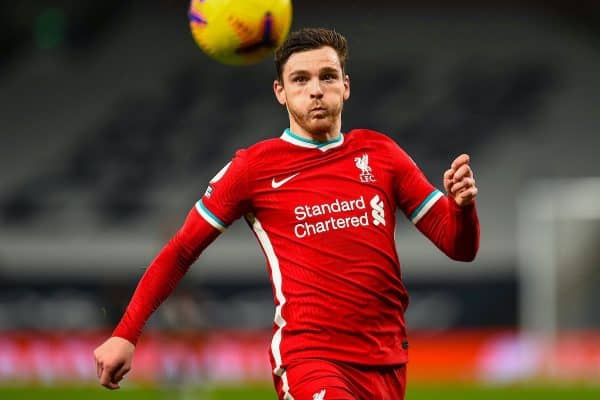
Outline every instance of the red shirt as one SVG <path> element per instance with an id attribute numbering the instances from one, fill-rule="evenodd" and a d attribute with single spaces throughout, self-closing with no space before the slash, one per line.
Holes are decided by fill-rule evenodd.
<path id="1" fill-rule="evenodd" d="M 407 361 L 407 337 L 404 316 L 408 303 L 408 295 L 401 278 L 401 271 L 395 244 L 395 212 L 398 208 L 416 224 L 443 195 L 430 184 L 409 156 L 387 136 L 369 130 L 354 130 L 331 142 L 323 143 L 308 141 L 286 130 L 280 138 L 263 141 L 245 150 L 238 151 L 232 162 L 212 180 L 206 193 L 197 205 L 200 214 L 216 228 L 223 229 L 240 216 L 245 216 L 265 253 L 271 278 L 276 309 L 271 355 L 276 369 L 294 358 L 324 358 L 364 364 L 399 364 Z"/>
<path id="2" fill-rule="evenodd" d="M 395 242 L 395 213 L 398 208 L 442 250 L 452 258 L 469 261 L 475 257 L 479 241 L 479 226 L 474 206 L 459 207 L 431 185 L 410 157 L 389 137 L 370 130 L 353 130 L 329 142 L 322 143 L 306 140 L 286 130 L 281 137 L 264 141 L 240 151 L 210 182 L 205 194 L 196 205 L 197 212 L 211 228 L 202 228 L 196 215 L 190 214 L 184 227 L 162 253 L 176 245 L 190 253 L 184 261 L 170 262 L 174 255 L 157 258 L 155 269 L 167 269 L 178 264 L 184 272 L 210 240 L 207 235 L 216 236 L 214 228 L 221 231 L 241 216 L 245 217 L 255 234 L 265 254 L 272 284 L 275 306 L 273 337 L 270 349 L 274 373 L 280 375 L 290 361 L 305 358 L 322 358 L 369 365 L 401 364 L 406 362 L 408 345 L 404 314 L 408 305 L 408 295 L 403 283 Z M 145 289 L 150 284 L 141 282 L 115 335 L 135 341 L 147 316 L 168 294 L 158 285 Z M 148 293 L 153 290 L 164 291 L 151 297 Z M 189 226 L 199 227 L 191 235 Z"/>

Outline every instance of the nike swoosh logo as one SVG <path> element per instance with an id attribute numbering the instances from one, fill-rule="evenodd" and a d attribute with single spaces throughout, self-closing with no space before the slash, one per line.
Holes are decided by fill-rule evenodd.
<path id="1" fill-rule="evenodd" d="M 280 187 L 298 175 L 300 174 L 298 173 L 297 173 L 283 179 L 279 181 L 276 181 L 274 177 L 272 180 L 272 187 L 274 188 L 278 188 Z"/>

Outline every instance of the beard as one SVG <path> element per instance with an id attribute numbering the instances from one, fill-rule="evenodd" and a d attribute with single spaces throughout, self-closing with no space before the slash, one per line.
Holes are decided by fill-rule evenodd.
<path id="1" fill-rule="evenodd" d="M 333 109 L 328 107 L 322 109 L 311 111 L 301 111 L 288 106 L 288 112 L 297 124 L 301 126 L 308 133 L 318 136 L 324 134 L 329 133 L 339 120 L 343 107 L 342 103 L 340 106 Z M 324 107 L 323 105 L 319 105 L 319 107 Z"/>

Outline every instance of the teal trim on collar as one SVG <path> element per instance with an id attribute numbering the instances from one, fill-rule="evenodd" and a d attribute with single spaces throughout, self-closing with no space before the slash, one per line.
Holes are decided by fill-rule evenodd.
<path id="1" fill-rule="evenodd" d="M 286 128 L 288 129 L 285 129 L 284 134 L 286 134 L 297 140 L 301 141 L 302 142 L 314 145 L 317 147 L 321 147 L 334 143 L 336 143 L 342 140 L 342 135 L 344 135 L 340 132 L 337 138 L 324 142 L 313 140 L 307 139 L 293 133 L 290 128 Z"/>

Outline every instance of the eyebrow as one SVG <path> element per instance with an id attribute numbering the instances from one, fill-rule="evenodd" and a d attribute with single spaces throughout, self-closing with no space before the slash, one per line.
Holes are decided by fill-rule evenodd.
<path id="1" fill-rule="evenodd" d="M 319 69 L 319 74 L 324 73 L 339 73 L 341 72 L 337 69 L 332 67 L 323 67 L 320 71 Z M 306 70 L 298 70 L 290 72 L 288 76 L 301 75 L 310 75 L 310 72 Z"/>
<path id="2" fill-rule="evenodd" d="M 336 73 L 340 71 L 336 68 L 330 67 L 325 67 L 319 72 L 336 72 Z"/>

